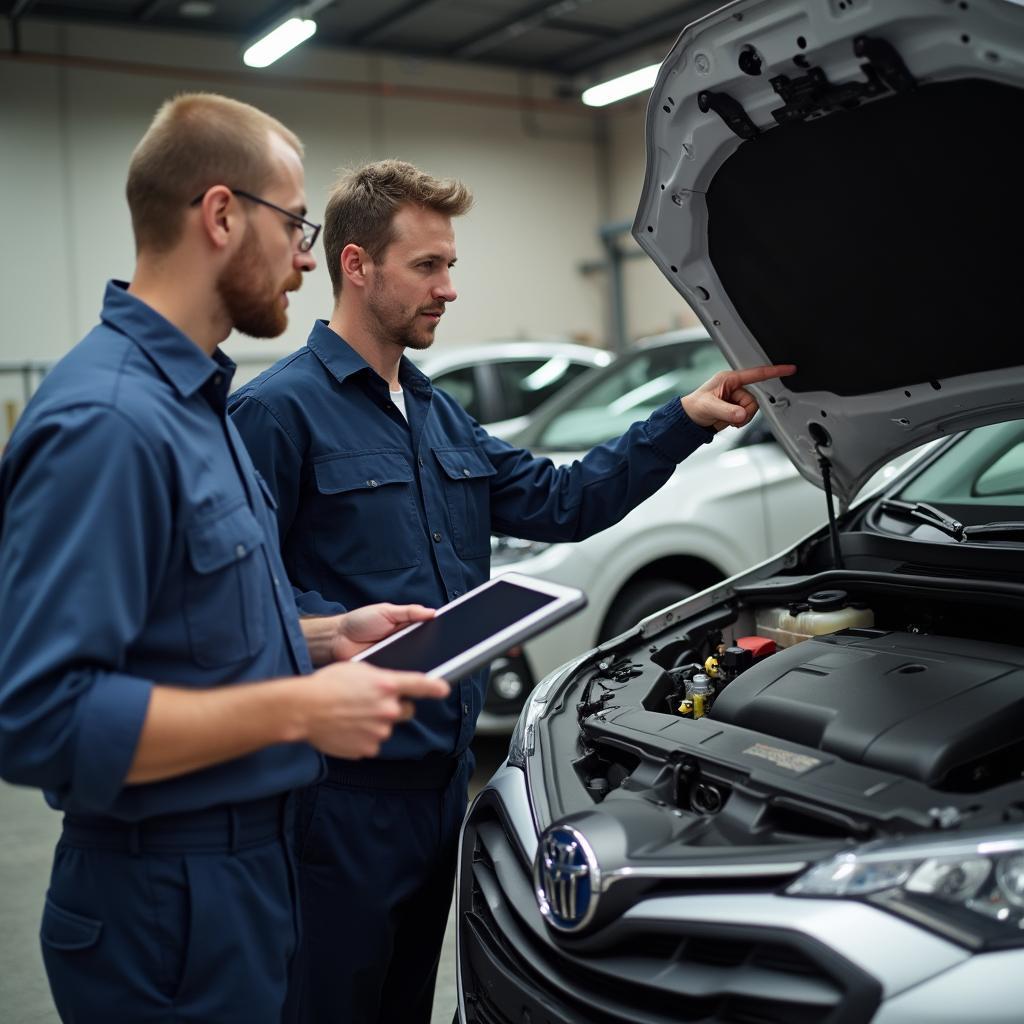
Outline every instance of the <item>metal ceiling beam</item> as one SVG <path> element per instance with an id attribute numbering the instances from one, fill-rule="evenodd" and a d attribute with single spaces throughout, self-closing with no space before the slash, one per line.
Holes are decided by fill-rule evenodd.
<path id="1" fill-rule="evenodd" d="M 499 24 L 456 43 L 447 56 L 463 59 L 475 59 L 513 39 L 573 12 L 591 0 L 541 0 Z"/>
<path id="2" fill-rule="evenodd" d="M 132 16 L 134 20 L 142 22 L 148 21 L 170 4 L 170 0 L 147 0 L 147 2 L 142 4 L 134 11 Z"/>
<path id="3" fill-rule="evenodd" d="M 366 44 L 368 40 L 382 30 L 391 26 L 396 22 L 403 19 L 434 2 L 434 0 L 407 0 L 407 2 L 391 12 L 373 21 L 348 35 L 347 40 L 352 44 Z"/>
<path id="4" fill-rule="evenodd" d="M 616 38 L 620 35 L 620 30 L 616 28 L 591 22 L 577 22 L 555 18 L 548 21 L 546 27 L 563 31 L 576 33 L 582 35 L 587 35 L 598 38 L 605 38 L 609 39 Z"/>
<path id="5" fill-rule="evenodd" d="M 566 52 L 563 56 L 551 58 L 545 62 L 545 67 L 569 75 L 579 73 L 657 41 L 678 34 L 686 25 L 723 6 L 723 0 L 689 0 L 678 5 L 658 18 L 646 22 L 640 27 L 620 34 L 616 39 L 601 42 Z"/>

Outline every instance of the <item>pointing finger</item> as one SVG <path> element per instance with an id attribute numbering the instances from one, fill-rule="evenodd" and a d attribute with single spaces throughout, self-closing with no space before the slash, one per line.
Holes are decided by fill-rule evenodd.
<path id="1" fill-rule="evenodd" d="M 730 383 L 739 386 L 787 376 L 791 375 L 796 372 L 797 367 L 793 364 L 776 364 L 772 365 L 764 365 L 732 371 Z"/>

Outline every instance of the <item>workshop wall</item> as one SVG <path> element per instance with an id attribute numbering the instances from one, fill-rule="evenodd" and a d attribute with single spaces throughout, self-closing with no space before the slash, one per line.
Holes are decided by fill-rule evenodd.
<path id="1" fill-rule="evenodd" d="M 405 158 L 438 175 L 458 175 L 475 189 L 477 208 L 457 224 L 459 297 L 441 327 L 446 345 L 502 337 L 578 334 L 598 344 L 604 340 L 603 305 L 577 264 L 600 255 L 594 228 L 600 220 L 594 171 L 593 114 L 519 110 L 520 77 L 511 73 L 360 57 L 308 45 L 262 73 L 242 68 L 236 44 L 206 37 L 92 28 L 71 29 L 28 23 L 23 28 L 23 49 L 32 53 L 62 53 L 97 64 L 60 66 L 23 59 L 0 59 L 0 180 L 0 213 L 6 232 L 0 290 L 5 316 L 0 339 L 0 359 L 57 357 L 94 322 L 105 278 L 130 275 L 134 252 L 122 186 L 130 153 L 162 99 L 180 90 L 209 88 L 255 104 L 279 117 L 300 135 L 307 149 L 307 188 L 312 218 L 318 218 L 336 167 L 388 155 Z M 321 264 L 295 299 L 289 331 L 275 346 L 285 351 L 304 341 L 313 317 L 328 315 L 331 295 L 327 272 Z M 344 91 L 345 83 L 365 83 L 367 93 Z M 397 88 L 394 96 L 374 94 L 384 82 Z"/>

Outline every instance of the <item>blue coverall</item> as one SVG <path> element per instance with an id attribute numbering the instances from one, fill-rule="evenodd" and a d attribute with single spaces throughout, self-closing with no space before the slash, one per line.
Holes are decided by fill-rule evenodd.
<path id="1" fill-rule="evenodd" d="M 297 939 L 294 871 L 282 823 L 286 793 L 318 779 L 323 758 L 306 744 L 278 745 L 180 777 L 139 785 L 125 785 L 155 682 L 200 689 L 308 672 L 308 654 L 278 548 L 272 501 L 225 411 L 234 364 L 218 351 L 213 358 L 116 281 L 107 287 L 100 323 L 46 376 L 11 436 L 0 467 L 0 773 L 9 782 L 42 788 L 49 803 L 65 815 L 42 920 L 43 957 L 61 1020 L 97 1024 L 112 1022 L 279 1023 L 290 961 Z"/>
<path id="2" fill-rule="evenodd" d="M 393 406 L 387 383 L 323 321 L 316 322 L 305 346 L 232 394 L 228 411 L 275 496 L 283 557 L 301 612 L 324 615 L 382 600 L 439 607 L 489 578 L 491 531 L 542 541 L 578 541 L 615 523 L 667 481 L 677 464 L 714 435 L 688 420 L 677 398 L 572 465 L 560 467 L 490 436 L 458 405 L 403 357 L 399 371 L 408 420 Z M 429 1021 L 436 967 L 450 901 L 457 842 L 472 765 L 468 748 L 483 701 L 487 672 L 457 682 L 448 701 L 420 702 L 413 720 L 397 728 L 377 761 L 356 763 L 328 759 L 328 778 L 302 797 L 297 838 L 304 944 L 287 1018 L 323 1024 Z"/>

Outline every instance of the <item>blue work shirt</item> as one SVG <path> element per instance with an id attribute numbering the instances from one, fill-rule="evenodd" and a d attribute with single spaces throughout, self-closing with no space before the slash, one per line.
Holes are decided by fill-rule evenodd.
<path id="1" fill-rule="evenodd" d="M 155 682 L 198 689 L 309 672 L 307 648 L 279 553 L 272 502 L 225 411 L 234 364 L 219 351 L 212 357 L 116 281 L 107 286 L 100 323 L 47 375 L 17 425 L 0 465 L 0 772 L 10 782 L 41 787 L 52 805 L 79 814 L 101 814 L 126 821 L 256 799 L 308 784 L 322 773 L 322 757 L 307 744 L 281 744 L 183 776 L 141 785 L 125 785 Z"/>
<path id="2" fill-rule="evenodd" d="M 403 357 L 399 370 L 408 423 L 391 401 L 388 385 L 342 338 L 318 320 L 304 346 L 234 393 L 228 409 L 259 469 L 275 493 L 283 557 L 302 612 L 328 614 L 378 601 L 415 602 L 438 608 L 489 578 L 491 531 L 539 541 L 578 541 L 614 524 L 668 480 L 677 463 L 714 436 L 688 419 L 676 398 L 615 440 L 597 447 L 576 463 L 561 467 L 489 435 L 452 399 Z M 469 745 L 484 698 L 487 671 L 457 683 L 448 701 L 419 702 L 414 720 L 398 726 L 382 750 L 383 758 L 416 759 L 435 754 L 459 754 Z"/>

